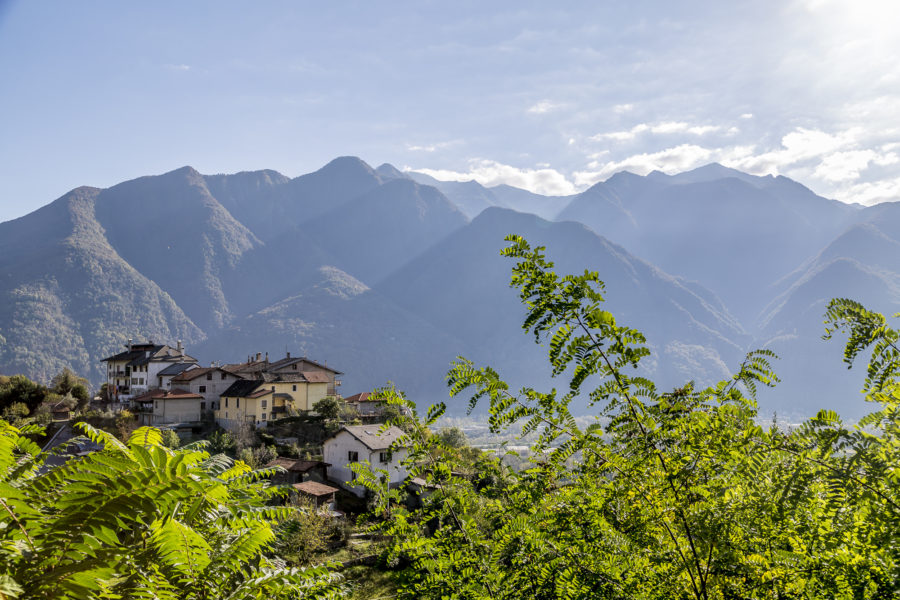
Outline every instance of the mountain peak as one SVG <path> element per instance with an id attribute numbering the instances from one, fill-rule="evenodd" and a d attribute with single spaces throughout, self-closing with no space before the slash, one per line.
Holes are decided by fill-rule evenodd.
<path id="1" fill-rule="evenodd" d="M 354 156 L 342 156 L 334 159 L 317 171 L 316 173 L 327 174 L 359 173 L 363 172 L 374 175 L 374 171 L 371 166 L 361 159 Z"/>
<path id="2" fill-rule="evenodd" d="M 409 177 L 389 163 L 384 163 L 375 170 L 377 174 L 385 180 L 398 179 L 408 179 Z"/>
<path id="3" fill-rule="evenodd" d="M 202 176 L 196 169 L 189 165 L 186 165 L 168 172 L 164 173 L 163 176 L 182 176 L 189 177 Z"/>

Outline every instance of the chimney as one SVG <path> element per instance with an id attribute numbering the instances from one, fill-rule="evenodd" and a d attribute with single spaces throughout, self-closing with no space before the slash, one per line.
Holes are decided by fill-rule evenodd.
<path id="1" fill-rule="evenodd" d="M 128 338 L 127 345 L 129 351 L 133 350 L 132 349 L 133 344 L 133 340 L 132 338 Z"/>
<path id="2" fill-rule="evenodd" d="M 291 358 L 290 352 L 288 350 L 286 353 L 286 358 L 289 359 Z"/>
<path id="3" fill-rule="evenodd" d="M 259 352 L 257 352 L 255 358 L 256 361 L 260 361 L 261 359 L 261 353 Z"/>
<path id="4" fill-rule="evenodd" d="M 178 340 L 177 343 L 177 350 L 179 353 L 183 353 L 184 349 L 183 344 L 181 340 Z"/>
<path id="5" fill-rule="evenodd" d="M 265 361 L 268 365 L 269 360 L 268 353 L 267 351 L 265 354 Z"/>

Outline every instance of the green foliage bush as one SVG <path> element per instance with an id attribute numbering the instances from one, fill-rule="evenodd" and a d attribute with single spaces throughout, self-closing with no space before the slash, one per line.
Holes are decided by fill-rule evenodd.
<path id="1" fill-rule="evenodd" d="M 29 412 L 34 411 L 47 397 L 48 391 L 46 387 L 29 379 L 24 375 L 18 375 L 6 376 L 0 375 L 0 409 L 5 408 L 15 403 L 24 403 L 28 408 Z"/>
<path id="2" fill-rule="evenodd" d="M 469 408 L 489 402 L 489 426 L 495 434 L 523 424 L 523 433 L 538 435 L 531 449 L 534 467 L 516 473 L 494 460 L 483 460 L 478 478 L 455 474 L 448 441 L 428 430 L 446 410 L 441 403 L 420 417 L 412 403 L 390 389 L 378 392 L 384 401 L 412 412 L 406 423 L 407 438 L 396 443 L 410 447 L 407 463 L 411 476 L 425 478 L 424 509 L 415 512 L 400 505 L 399 495 L 363 464 L 355 467 L 359 480 L 375 495 L 374 514 L 384 520 L 379 529 L 393 541 L 385 559 L 402 570 L 404 598 L 640 598 L 644 599 L 893 598 L 900 589 L 900 353 L 897 333 L 882 316 L 848 300 L 833 300 L 826 314 L 826 335 L 849 333 L 844 359 L 849 366 L 864 350 L 872 349 L 864 391 L 877 410 L 853 427 L 845 426 L 836 414 L 825 410 L 795 429 L 760 425 L 755 398 L 758 387 L 775 385 L 771 351 L 752 351 L 731 378 L 701 390 L 691 383 L 665 393 L 633 370 L 648 353 L 642 333 L 621 324 L 603 308 L 603 284 L 597 273 L 557 276 L 540 248 L 533 248 L 523 239 L 512 235 L 503 254 L 517 260 L 512 279 L 528 311 L 523 328 L 548 345 L 548 357 L 555 375 L 568 381 L 560 390 L 511 389 L 493 369 L 459 359 L 448 376 L 451 396 L 469 395 Z M 587 396 L 597 420 L 582 429 L 568 409 L 572 399 Z"/>
<path id="3" fill-rule="evenodd" d="M 209 451 L 215 454 L 228 453 L 234 452 L 236 446 L 236 441 L 234 435 L 227 431 L 221 430 L 216 430 L 208 437 Z"/>
<path id="4" fill-rule="evenodd" d="M 171 429 L 166 429 L 161 431 L 161 441 L 162 445 L 172 449 L 177 449 L 181 444 L 181 440 L 177 433 Z"/>
<path id="5" fill-rule="evenodd" d="M 336 575 L 323 568 L 291 569 L 270 554 L 278 523 L 293 516 L 293 509 L 268 503 L 281 492 L 264 481 L 273 470 L 253 471 L 246 464 L 206 452 L 200 444 L 173 450 L 163 445 L 159 430 L 140 427 L 124 444 L 110 434 L 81 423 L 80 429 L 103 449 L 85 456 L 71 458 L 62 466 L 44 469 L 48 457 L 27 436 L 39 432 L 33 424 L 18 429 L 0 420 L 0 596 L 7 598 L 149 598 L 174 599 L 327 598 L 343 593 Z"/>

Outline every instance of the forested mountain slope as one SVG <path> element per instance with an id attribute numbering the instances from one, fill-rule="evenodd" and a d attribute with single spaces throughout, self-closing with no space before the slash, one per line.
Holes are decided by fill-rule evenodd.
<path id="1" fill-rule="evenodd" d="M 186 342 L 202 362 L 237 359 L 255 351 L 302 352 L 329 362 L 345 372 L 350 394 L 392 381 L 428 402 L 445 397 L 441 374 L 456 355 L 463 354 L 506 370 L 515 382 L 544 371 L 540 354 L 519 335 L 522 307 L 508 286 L 511 263 L 498 256 L 505 234 L 516 233 L 544 246 L 561 271 L 597 270 L 606 283 L 609 306 L 624 321 L 645 331 L 655 354 L 644 367 L 662 382 L 675 386 L 687 379 L 711 381 L 735 366 L 746 349 L 767 344 L 786 357 L 776 365 L 786 383 L 761 395 L 762 406 L 793 414 L 826 405 L 845 409 L 846 380 L 837 362 L 822 355 L 821 313 L 832 296 L 854 297 L 885 313 L 900 310 L 900 203 L 864 208 L 826 200 L 786 177 L 756 177 L 714 164 L 679 175 L 619 173 L 573 197 L 547 197 L 509 187 L 439 181 L 385 164 L 375 169 L 356 157 L 339 157 L 313 173 L 291 179 L 271 170 L 204 176 L 189 167 L 120 184 L 107 189 L 79 188 L 30 215 L 0 225 L 0 373 L 20 372 L 45 380 L 66 365 L 100 383 L 99 359 L 118 349 L 128 338 Z"/>

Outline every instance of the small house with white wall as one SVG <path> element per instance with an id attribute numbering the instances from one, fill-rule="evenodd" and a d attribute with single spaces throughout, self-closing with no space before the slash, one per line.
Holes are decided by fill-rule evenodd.
<path id="1" fill-rule="evenodd" d="M 396 487 L 406 480 L 408 474 L 403 462 L 408 452 L 405 448 L 391 448 L 395 443 L 406 435 L 402 430 L 394 425 L 381 432 L 379 425 L 362 425 L 360 426 L 345 426 L 335 434 L 324 442 L 323 459 L 328 465 L 328 478 L 360 497 L 365 496 L 366 489 L 361 485 L 353 485 L 356 476 L 351 469 L 351 464 L 368 462 L 374 471 L 379 469 L 387 471 L 390 487 Z"/>

